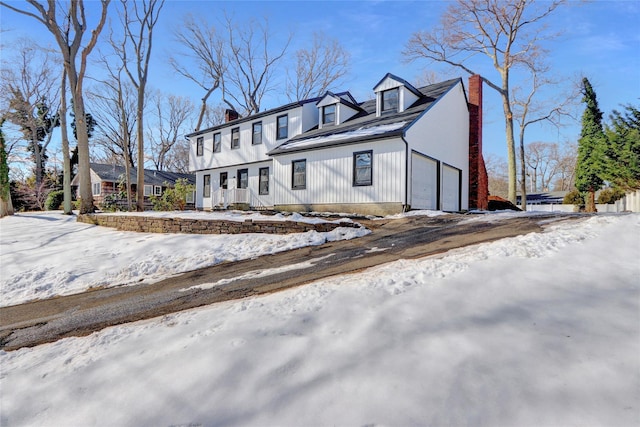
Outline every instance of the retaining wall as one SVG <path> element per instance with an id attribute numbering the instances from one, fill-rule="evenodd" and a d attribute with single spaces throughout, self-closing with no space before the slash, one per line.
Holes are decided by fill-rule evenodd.
<path id="1" fill-rule="evenodd" d="M 359 228 L 361 225 L 351 222 L 309 224 L 304 222 L 288 221 L 256 221 L 249 219 L 242 221 L 209 220 L 178 218 L 169 218 L 100 214 L 82 214 L 77 216 L 77 221 L 85 223 L 115 228 L 121 231 L 160 233 L 211 234 L 229 234 L 252 233 L 281 234 L 297 233 L 309 231 L 327 232 L 339 227 Z"/>

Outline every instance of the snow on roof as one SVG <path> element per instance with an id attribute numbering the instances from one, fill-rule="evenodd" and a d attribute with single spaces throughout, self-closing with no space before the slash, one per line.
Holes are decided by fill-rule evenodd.
<path id="1" fill-rule="evenodd" d="M 374 136 L 381 135 L 398 130 L 404 127 L 408 123 L 405 121 L 394 123 L 367 127 L 361 127 L 354 130 L 300 140 L 287 142 L 278 148 L 279 151 L 286 151 L 303 147 L 307 147 L 317 145 L 326 145 L 330 143 L 336 143 L 348 140 L 369 138 Z"/>

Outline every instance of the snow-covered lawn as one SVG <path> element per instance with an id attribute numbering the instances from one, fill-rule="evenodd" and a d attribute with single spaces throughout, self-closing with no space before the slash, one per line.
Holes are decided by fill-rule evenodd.
<path id="1" fill-rule="evenodd" d="M 29 349 L 0 353 L 0 424 L 4 426 L 36 425 L 57 426 L 365 426 L 639 426 L 640 418 L 640 215 L 603 216 L 551 225 L 547 231 L 465 248 L 430 258 L 394 262 L 354 275 L 341 276 L 266 296 L 228 302 L 104 330 L 82 338 L 71 338 Z"/>
<path id="2" fill-rule="evenodd" d="M 250 234 L 228 235 L 199 235 L 120 232 L 116 230 L 77 222 L 75 216 L 65 216 L 58 212 L 20 214 L 0 220 L 0 263 L 2 270 L 0 281 L 1 296 L 0 307 L 32 300 L 79 292 L 92 287 L 105 287 L 159 280 L 175 274 L 223 262 L 251 258 L 310 245 L 318 245 L 330 240 L 355 238 L 369 232 L 363 228 L 339 228 L 327 233 L 310 232 L 284 235 Z M 258 214 L 185 212 L 178 213 L 144 212 L 146 216 L 176 216 L 199 219 L 241 221 L 248 219 L 276 221 L 290 220 L 312 222 L 327 221 L 316 218 L 305 218 L 297 214 L 286 216 L 266 216 Z"/>

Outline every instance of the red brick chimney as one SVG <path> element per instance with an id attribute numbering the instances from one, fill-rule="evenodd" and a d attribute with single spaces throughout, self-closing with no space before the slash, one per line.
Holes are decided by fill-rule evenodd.
<path id="1" fill-rule="evenodd" d="M 239 118 L 239 113 L 234 110 L 230 109 L 226 109 L 225 112 L 225 123 L 228 122 L 235 120 Z"/>
<path id="2" fill-rule="evenodd" d="M 472 75 L 469 79 L 469 151 L 469 209 L 475 209 L 488 210 L 488 178 L 482 152 L 482 88 L 483 80 L 480 75 Z"/>

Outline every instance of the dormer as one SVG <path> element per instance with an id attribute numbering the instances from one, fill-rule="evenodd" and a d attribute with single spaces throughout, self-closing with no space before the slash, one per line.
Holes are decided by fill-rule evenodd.
<path id="1" fill-rule="evenodd" d="M 388 72 L 386 75 L 373 89 L 376 94 L 376 117 L 387 114 L 403 112 L 417 101 L 422 95 L 419 91 L 406 81 Z"/>
<path id="2" fill-rule="evenodd" d="M 323 127 L 334 126 L 343 123 L 360 111 L 360 107 L 358 107 L 355 100 L 349 92 L 345 92 L 336 94 L 328 91 L 320 99 L 316 105 L 318 109 L 318 126 L 321 130 Z"/>

